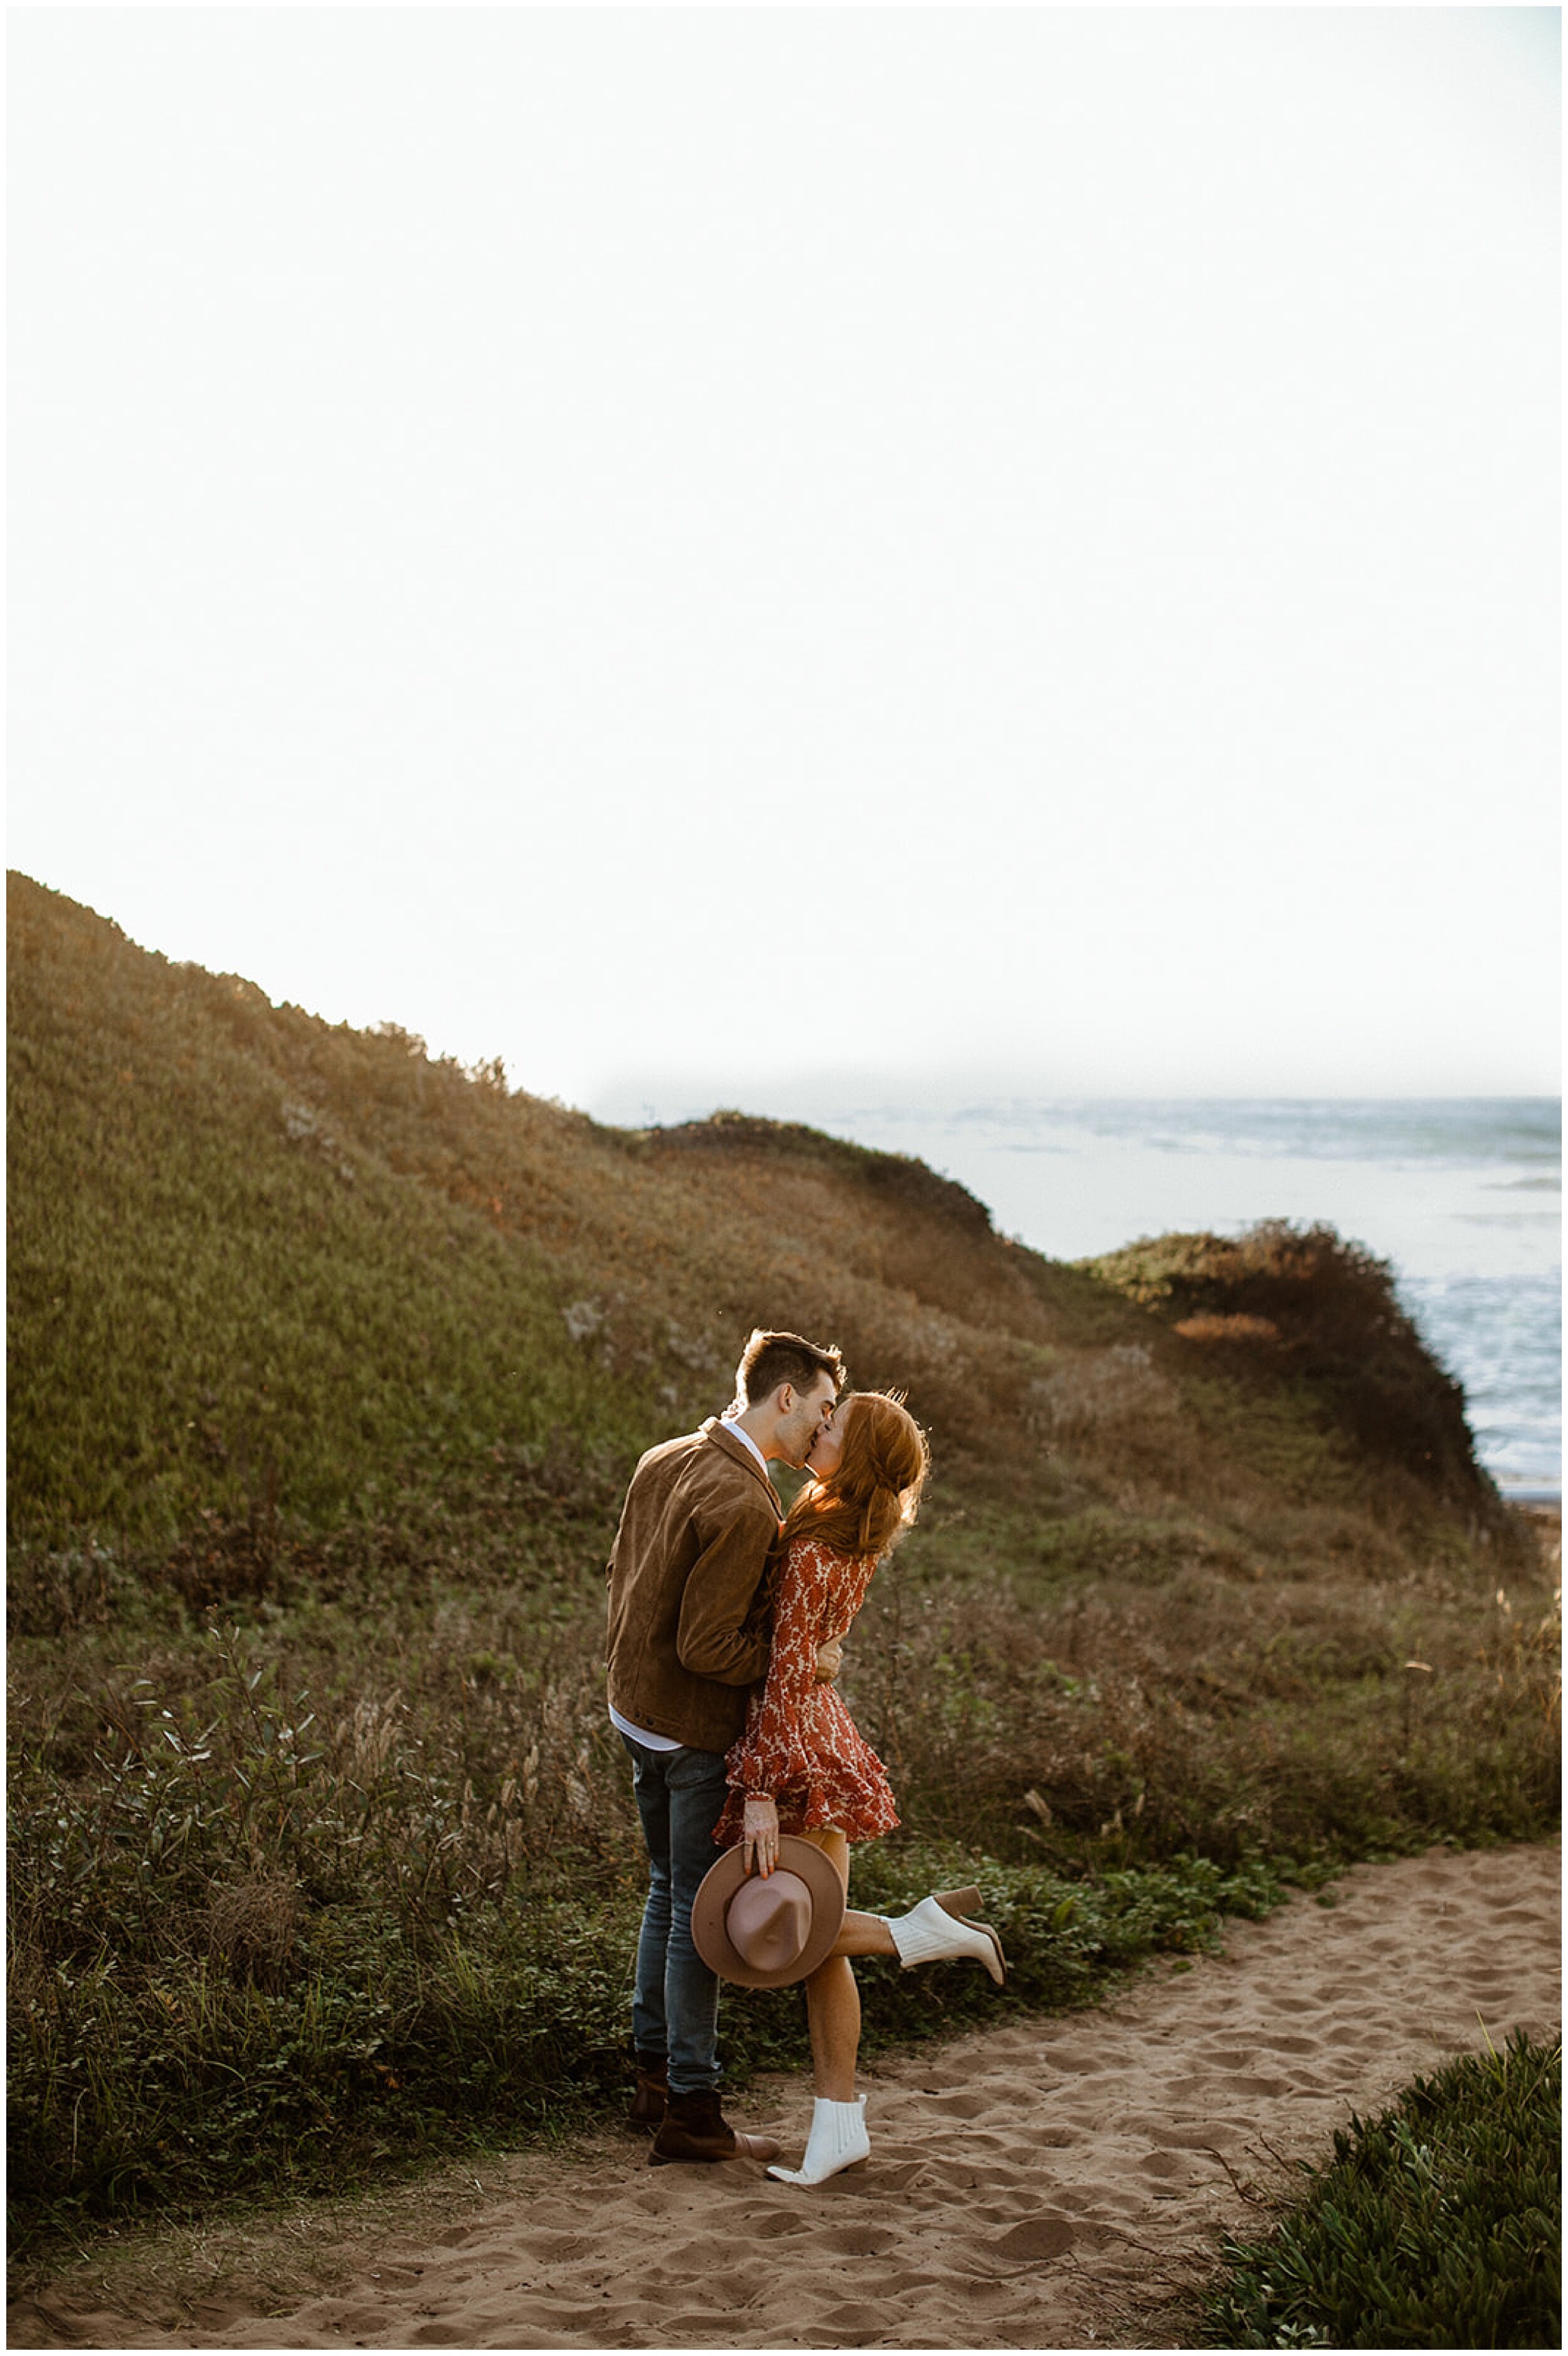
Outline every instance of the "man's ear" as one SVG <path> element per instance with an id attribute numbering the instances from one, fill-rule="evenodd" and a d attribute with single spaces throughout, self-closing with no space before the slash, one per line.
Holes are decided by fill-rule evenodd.
<path id="1" fill-rule="evenodd" d="M 774 1395 L 776 1410 L 781 1418 L 788 1416 L 795 1404 L 795 1394 L 793 1386 L 787 1381 L 780 1385 Z"/>

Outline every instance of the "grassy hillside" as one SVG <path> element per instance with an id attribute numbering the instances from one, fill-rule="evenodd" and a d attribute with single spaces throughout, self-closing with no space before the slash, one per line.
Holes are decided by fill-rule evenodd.
<path id="1" fill-rule="evenodd" d="M 321 2183 L 556 2115 L 617 2084 L 639 1875 L 637 1833 L 602 1699 L 603 1565 L 623 1482 L 642 1448 L 723 1405 L 746 1331 L 773 1323 L 840 1342 L 858 1384 L 901 1383 L 933 1435 L 935 1472 L 922 1525 L 879 1578 L 848 1650 L 845 1697 L 891 1769 L 906 1828 L 856 1864 L 887 1897 L 976 1865 L 1020 1950 L 1020 1998 L 1065 2002 L 1153 1947 L 1200 1944 L 1224 1907 L 1255 1906 L 1344 1859 L 1424 1842 L 1537 1834 L 1557 1803 L 1555 1634 L 1549 1569 L 1474 1464 L 1454 1385 L 1421 1352 L 1380 1269 L 1328 1237 L 1173 1238 L 1074 1269 L 997 1237 L 981 1205 L 917 1163 L 738 1114 L 662 1133 L 618 1131 L 430 1055 L 405 1032 L 355 1033 L 139 948 L 103 919 L 17 876 L 10 880 L 11 1872 L 12 2189 L 23 2228 L 250 2183 Z M 951 1980 L 918 1991 L 868 1971 L 869 2034 L 907 2036 L 975 1998 Z M 732 2063 L 798 2051 L 800 2008 L 790 1998 L 728 2005 Z"/>
<path id="2" fill-rule="evenodd" d="M 315 1528 L 375 1513 L 397 1488 L 430 1486 L 505 1459 L 536 1469 L 555 1433 L 569 1432 L 581 1451 L 628 1446 L 640 1392 L 604 1347 L 573 1346 L 561 1314 L 588 1281 L 558 1216 L 577 1163 L 573 1119 L 430 1063 L 403 1034 L 360 1037 L 270 1006 L 251 986 L 147 956 L 88 912 L 13 879 L 9 898 L 11 1413 L 13 1530 L 30 1540 L 91 1528 L 115 1540 L 165 1542 L 262 1499 Z M 521 1213 L 508 1219 L 496 1190 L 507 1183 Z"/>
<path id="3" fill-rule="evenodd" d="M 607 1477 L 653 1437 L 724 1402 L 740 1341 L 754 1321 L 832 1334 L 862 1384 L 900 1380 L 930 1426 L 945 1474 L 1061 1510 L 1143 1488 L 1158 1500 L 1337 1499 L 1416 1517 L 1436 1500 L 1495 1521 L 1497 1503 L 1473 1466 L 1453 1390 L 1403 1332 L 1401 1376 L 1446 1429 L 1437 1482 L 1410 1446 L 1371 1467 L 1342 1396 L 1345 1370 L 1188 1339 L 1136 1312 L 1112 1282 L 1054 1264 L 995 1235 L 981 1205 L 917 1163 L 738 1115 L 654 1134 L 617 1131 L 429 1055 L 404 1032 L 357 1033 L 269 1002 L 251 984 L 148 955 L 90 912 L 15 876 L 9 889 L 11 1416 L 13 1534 L 29 1543 L 91 1530 L 106 1542 L 165 1543 L 263 1503 L 316 1530 L 384 1516 L 408 1491 L 535 1488 L 583 1461 Z M 1392 1302 L 1375 1265 L 1353 1306 L 1350 1356 L 1364 1358 Z"/>

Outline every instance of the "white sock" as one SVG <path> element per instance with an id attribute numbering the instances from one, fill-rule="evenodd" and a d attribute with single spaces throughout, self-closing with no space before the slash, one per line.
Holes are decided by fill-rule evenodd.
<path id="1" fill-rule="evenodd" d="M 868 2158 L 870 2147 L 864 2121 L 865 2095 L 846 2103 L 814 2097 L 813 2120 L 802 2167 L 795 2171 L 773 2165 L 766 2173 L 778 2180 L 797 2185 L 812 2186 Z"/>

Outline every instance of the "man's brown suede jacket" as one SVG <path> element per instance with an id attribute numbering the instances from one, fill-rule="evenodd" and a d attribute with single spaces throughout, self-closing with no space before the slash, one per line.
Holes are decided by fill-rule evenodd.
<path id="1" fill-rule="evenodd" d="M 767 1670 L 772 1563 L 782 1523 L 781 1500 L 744 1442 L 714 1419 L 696 1432 L 668 1440 L 642 1456 L 630 1484 L 609 1565 L 608 1681 L 610 1704 L 631 1722 L 699 1750 L 722 1754 L 743 1731 L 747 1691 Z"/>

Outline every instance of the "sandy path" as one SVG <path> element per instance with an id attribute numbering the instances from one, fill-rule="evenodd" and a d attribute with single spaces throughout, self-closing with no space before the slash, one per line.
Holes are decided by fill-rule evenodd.
<path id="1" fill-rule="evenodd" d="M 1355 1869 L 1335 1887 L 1332 1909 L 1299 1897 L 1264 1923 L 1230 1925 L 1224 1955 L 1149 1976 L 1104 2010 L 1009 2024 L 867 2074 L 872 2163 L 810 2194 L 775 2184 L 752 2168 L 648 2169 L 640 2144 L 604 2135 L 562 2158 L 530 2155 L 512 2167 L 506 2202 L 341 2254 L 353 2277 L 300 2303 L 187 2286 L 180 2323 L 111 2311 L 79 2274 L 13 2309 L 10 2346 L 319 2348 L 1086 2347 L 1173 2345 L 1157 2310 L 1209 2258 L 1221 2228 L 1256 2230 L 1263 2213 L 1236 2187 L 1280 2186 L 1280 2161 L 1324 2154 L 1333 2126 L 1378 2105 L 1413 2073 L 1519 2025 L 1555 2032 L 1560 2013 L 1559 1849 L 1541 1846 L 1410 1859 Z M 735 2109 L 741 2123 L 779 2133 L 792 2159 L 803 2144 L 809 2098 L 803 2082 L 763 2081 Z"/>

